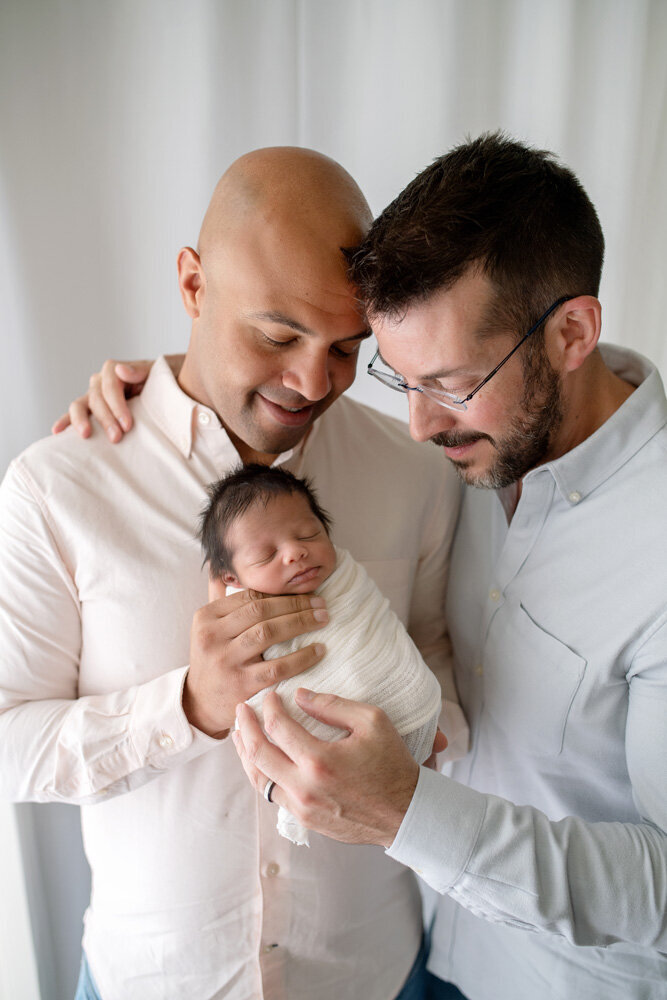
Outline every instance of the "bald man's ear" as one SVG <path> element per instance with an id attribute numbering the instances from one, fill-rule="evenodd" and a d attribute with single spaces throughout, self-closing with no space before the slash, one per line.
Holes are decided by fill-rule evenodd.
<path id="1" fill-rule="evenodd" d="M 579 368 L 597 346 L 601 330 L 601 306 L 599 300 L 592 296 L 579 296 L 565 302 L 555 317 L 556 335 L 556 344 L 563 372 L 573 371 Z"/>
<path id="2" fill-rule="evenodd" d="M 179 252 L 177 262 L 179 285 L 181 295 L 186 311 L 191 319 L 196 319 L 200 316 L 201 302 L 205 287 L 205 278 L 198 253 L 190 247 L 184 247 Z"/>

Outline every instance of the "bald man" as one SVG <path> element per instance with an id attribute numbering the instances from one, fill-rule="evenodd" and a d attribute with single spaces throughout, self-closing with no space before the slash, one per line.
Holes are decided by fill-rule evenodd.
<path id="1" fill-rule="evenodd" d="M 94 892 L 85 919 L 83 971 L 78 996 L 115 1000 L 257 1000 L 407 999 L 421 996 L 421 905 L 414 876 L 375 847 L 346 847 L 316 836 L 310 849 L 293 845 L 276 834 L 274 807 L 250 788 L 229 737 L 236 705 L 272 682 L 302 672 L 322 658 L 317 644 L 269 664 L 261 656 L 270 644 L 321 627 L 327 611 L 318 597 L 209 596 L 195 532 L 205 486 L 242 460 L 280 464 L 313 480 L 334 522 L 334 539 L 365 565 L 409 630 L 429 665 L 444 679 L 444 580 L 460 489 L 436 452 L 413 445 L 404 426 L 341 396 L 353 381 L 359 345 L 370 333 L 348 281 L 342 248 L 357 244 L 371 222 L 368 206 L 354 181 L 339 165 L 315 152 L 288 148 L 255 151 L 233 164 L 216 189 L 196 249 L 184 248 L 178 256 L 179 286 L 192 326 L 189 347 L 176 378 L 163 358 L 155 364 L 142 394 L 129 403 L 135 428 L 116 448 L 102 432 L 85 442 L 72 431 L 38 443 L 13 462 L 0 492 L 0 634 L 5 654 L 0 665 L 0 779 L 3 795 L 15 801 L 79 803 Z"/>

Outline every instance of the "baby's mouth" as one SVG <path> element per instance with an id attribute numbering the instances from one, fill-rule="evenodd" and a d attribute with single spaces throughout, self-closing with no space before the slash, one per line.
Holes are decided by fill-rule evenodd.
<path id="1" fill-rule="evenodd" d="M 320 568 L 318 565 L 301 571 L 288 580 L 288 585 L 295 585 L 303 582 L 307 582 L 314 578 L 318 575 Z"/>

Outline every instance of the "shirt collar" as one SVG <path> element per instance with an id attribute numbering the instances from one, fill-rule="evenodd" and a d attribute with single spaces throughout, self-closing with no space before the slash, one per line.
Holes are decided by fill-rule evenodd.
<path id="1" fill-rule="evenodd" d="M 194 438 L 198 428 L 198 421 L 204 413 L 208 418 L 203 426 L 217 428 L 223 435 L 228 436 L 215 411 L 191 398 L 181 389 L 165 357 L 161 356 L 153 364 L 141 396 L 144 407 L 163 432 L 185 458 L 189 459 L 192 453 Z M 296 446 L 278 456 L 274 464 L 278 465 L 304 453 L 310 448 L 317 429 L 317 422 L 304 439 Z"/>
<path id="2" fill-rule="evenodd" d="M 644 357 L 632 351 L 612 345 L 599 345 L 605 363 L 616 374 L 637 387 L 634 391 L 611 417 L 589 437 L 563 456 L 529 472 L 524 479 L 524 487 L 533 478 L 547 471 L 552 475 L 561 494 L 568 504 L 573 506 L 577 504 L 617 471 L 639 451 L 655 433 L 667 423 L 667 401 L 660 376 L 655 367 Z"/>

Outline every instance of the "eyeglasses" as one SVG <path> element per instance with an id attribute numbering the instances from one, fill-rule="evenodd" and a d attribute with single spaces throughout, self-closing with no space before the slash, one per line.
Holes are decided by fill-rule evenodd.
<path id="1" fill-rule="evenodd" d="M 380 354 L 378 349 L 367 367 L 367 373 L 377 379 L 383 384 L 396 391 L 404 393 L 411 391 L 420 392 L 439 405 L 453 410 L 462 411 L 467 410 L 467 404 L 497 373 L 522 345 L 562 303 L 566 302 L 572 296 L 565 296 L 560 298 L 550 306 L 507 355 L 464 399 L 442 389 L 438 389 L 423 385 L 409 386 L 400 376 L 377 369 L 373 367 Z"/>

